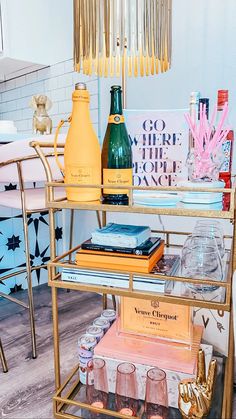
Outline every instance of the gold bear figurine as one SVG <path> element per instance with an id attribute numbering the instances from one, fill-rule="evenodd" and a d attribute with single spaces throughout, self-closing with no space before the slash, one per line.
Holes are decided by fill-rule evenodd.
<path id="1" fill-rule="evenodd" d="M 179 396 L 178 403 L 179 409 L 184 419 L 198 419 L 206 417 L 210 410 L 212 400 L 214 383 L 215 382 L 217 366 L 215 359 L 210 362 L 207 378 L 206 380 L 205 365 L 205 353 L 201 348 L 198 353 L 197 368 L 197 375 L 195 379 L 186 379 L 182 380 L 179 384 Z"/>

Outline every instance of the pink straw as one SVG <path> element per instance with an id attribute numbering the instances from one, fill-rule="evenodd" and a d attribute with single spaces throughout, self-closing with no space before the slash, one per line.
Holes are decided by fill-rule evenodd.
<path id="1" fill-rule="evenodd" d="M 194 139 L 194 154 L 196 159 L 195 164 L 195 176 L 201 175 L 201 171 L 202 172 L 212 171 L 212 162 L 210 158 L 211 153 L 214 152 L 214 154 L 219 151 L 220 148 L 227 137 L 231 127 L 222 128 L 226 119 L 228 112 L 228 103 L 225 103 L 223 109 L 221 117 L 218 125 L 214 131 L 214 123 L 216 116 L 217 108 L 215 105 L 213 112 L 210 122 L 207 120 L 206 113 L 206 106 L 201 103 L 199 113 L 199 121 L 197 125 L 196 119 L 196 115 L 194 113 L 194 120 L 190 117 L 189 113 L 184 115 Z M 207 159 L 209 159 L 209 163 L 207 163 Z"/>

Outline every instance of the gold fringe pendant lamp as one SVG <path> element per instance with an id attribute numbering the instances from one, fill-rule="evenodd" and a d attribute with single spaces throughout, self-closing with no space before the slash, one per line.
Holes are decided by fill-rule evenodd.
<path id="1" fill-rule="evenodd" d="M 130 76 L 146 76 L 168 71 L 171 65 L 172 33 L 172 0 L 74 0 L 74 58 L 75 70 L 79 72 L 82 70 L 85 75 L 97 74 L 99 76 L 120 76 L 121 72 Z"/>

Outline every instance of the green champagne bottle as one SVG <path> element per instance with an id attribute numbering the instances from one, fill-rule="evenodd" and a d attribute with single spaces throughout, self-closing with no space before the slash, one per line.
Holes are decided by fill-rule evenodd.
<path id="1" fill-rule="evenodd" d="M 124 120 L 121 95 L 122 91 L 120 86 L 111 86 L 111 101 L 110 114 L 103 144 L 102 153 L 102 166 L 103 184 L 106 185 L 128 186 L 132 185 L 132 151 L 130 142 Z M 103 203 L 117 205 L 128 205 L 128 189 L 110 189 L 105 188 L 103 191 Z"/>

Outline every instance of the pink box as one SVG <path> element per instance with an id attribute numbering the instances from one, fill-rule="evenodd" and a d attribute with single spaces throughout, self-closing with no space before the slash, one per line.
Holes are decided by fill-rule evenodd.
<path id="1" fill-rule="evenodd" d="M 167 341 L 153 337 L 148 337 L 137 335 L 121 333 L 116 333 L 119 328 L 119 319 L 117 319 L 112 326 L 98 344 L 95 349 L 95 355 L 101 354 L 109 358 L 123 359 L 127 361 L 143 364 L 157 366 L 160 368 L 174 371 L 178 371 L 192 375 L 195 370 L 196 358 L 199 348 L 202 336 L 203 327 L 195 325 L 193 331 L 193 340 L 191 348 L 179 343 Z"/>
<path id="2" fill-rule="evenodd" d="M 144 400 L 145 396 L 146 373 L 151 368 L 156 366 L 162 369 L 166 372 L 167 378 L 169 405 L 176 408 L 178 407 L 178 385 L 179 381 L 185 378 L 191 378 L 196 376 L 196 355 L 201 343 L 195 344 L 194 350 L 187 349 L 169 345 L 168 343 L 155 343 L 155 338 L 147 341 L 135 338 L 132 336 L 117 335 L 117 324 L 113 325 L 95 348 L 94 353 L 95 357 L 103 358 L 106 362 L 109 386 L 109 391 L 115 393 L 116 370 L 118 364 L 125 361 L 134 363 L 137 369 L 138 393 L 139 399 Z M 206 365 L 207 369 L 212 356 L 212 345 L 201 345 L 205 352 L 206 358 Z M 202 327 L 195 327 L 195 335 L 200 336 L 199 342 L 202 334 Z"/>

